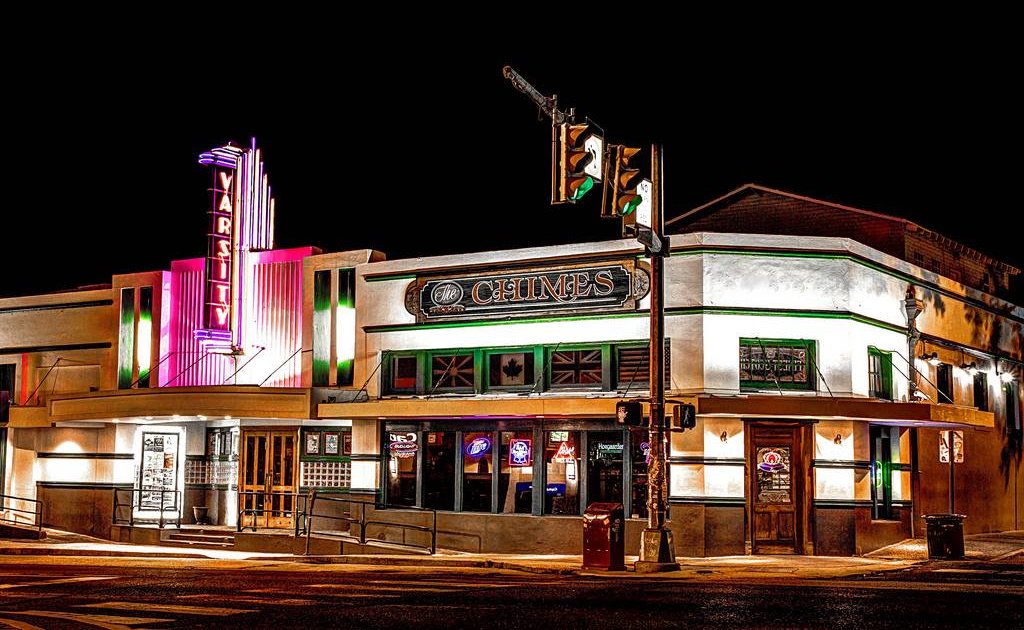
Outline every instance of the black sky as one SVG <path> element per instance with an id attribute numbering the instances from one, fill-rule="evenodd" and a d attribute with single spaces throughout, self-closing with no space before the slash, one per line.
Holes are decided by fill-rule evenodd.
<path id="1" fill-rule="evenodd" d="M 574 206 L 548 206 L 549 128 L 532 104 L 501 77 L 502 66 L 509 63 L 539 89 L 602 125 L 609 141 L 642 146 L 661 141 L 666 149 L 666 206 L 671 217 L 748 182 L 908 218 L 1023 268 L 1018 236 L 1020 158 L 1010 151 L 1021 145 L 1018 55 L 983 37 L 969 45 L 943 32 L 912 42 L 898 33 L 862 33 L 841 37 L 755 29 L 718 31 L 699 45 L 682 43 L 656 55 L 635 46 L 628 55 L 611 39 L 597 57 L 490 45 L 434 47 L 428 38 L 360 44 L 330 42 L 311 51 L 271 45 L 255 54 L 258 63 L 235 64 L 196 49 L 82 43 L 56 62 L 21 54 L 7 80 L 5 189 L 12 192 L 3 215 L 0 296 L 32 294 L 110 281 L 110 274 L 168 268 L 170 260 L 204 255 L 207 175 L 195 162 L 198 153 L 231 140 L 244 144 L 254 135 L 262 147 L 277 202 L 278 246 L 316 245 L 326 251 L 373 247 L 394 258 L 618 238 L 619 226 L 599 218 L 599 193 Z"/>

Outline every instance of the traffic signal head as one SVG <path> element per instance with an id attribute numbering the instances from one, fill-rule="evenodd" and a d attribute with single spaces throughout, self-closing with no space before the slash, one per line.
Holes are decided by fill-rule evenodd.
<path id="1" fill-rule="evenodd" d="M 674 407 L 672 411 L 672 420 L 671 427 L 674 429 L 691 429 L 695 428 L 696 417 L 695 406 L 691 404 L 679 404 Z"/>
<path id="2" fill-rule="evenodd" d="M 631 401 L 620 401 L 616 403 L 616 419 L 617 423 L 627 426 L 645 426 L 646 424 L 643 412 L 643 406 L 641 402 Z"/>
<path id="3" fill-rule="evenodd" d="M 637 189 L 640 179 L 640 169 L 633 167 L 629 164 L 642 149 L 637 148 L 618 146 L 614 155 L 611 208 L 614 215 L 621 217 L 630 217 L 642 201 Z"/>
<path id="4" fill-rule="evenodd" d="M 601 154 L 603 150 L 603 142 L 593 132 L 588 124 L 562 123 L 560 130 L 559 177 L 560 175 L 559 201 L 575 202 L 581 198 L 593 187 L 596 179 L 601 179 Z"/>

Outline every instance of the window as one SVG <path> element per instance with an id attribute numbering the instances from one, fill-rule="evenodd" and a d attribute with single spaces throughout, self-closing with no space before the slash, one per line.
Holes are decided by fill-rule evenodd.
<path id="1" fill-rule="evenodd" d="M 456 433 L 452 431 L 433 431 L 424 433 L 423 474 L 424 487 L 423 506 L 430 509 L 447 510 L 454 510 L 455 504 L 455 491 Z"/>
<path id="2" fill-rule="evenodd" d="M 893 498 L 893 463 L 899 461 L 899 427 L 870 426 L 870 432 L 872 497 L 873 511 L 873 519 L 880 520 L 898 520 L 898 515 L 894 514 L 892 502 Z"/>
<path id="3" fill-rule="evenodd" d="M 500 491 L 498 511 L 502 513 L 532 513 L 533 467 L 532 431 L 517 431 L 515 432 L 501 432 L 501 439 L 499 493 Z"/>
<path id="4" fill-rule="evenodd" d="M 535 360 L 533 349 L 517 351 L 488 354 L 488 388 L 533 388 L 536 382 L 534 371 Z"/>
<path id="5" fill-rule="evenodd" d="M 869 396 L 887 400 L 893 400 L 892 371 L 892 353 L 881 351 L 873 347 L 869 347 L 868 354 Z"/>
<path id="6" fill-rule="evenodd" d="M 814 390 L 816 386 L 814 359 L 815 342 L 806 340 L 770 340 L 741 338 L 739 342 L 739 376 L 741 389 L 785 389 Z"/>
<path id="7" fill-rule="evenodd" d="M 974 405 L 978 410 L 985 411 L 989 410 L 987 374 L 979 371 L 973 376 Z"/>
<path id="8" fill-rule="evenodd" d="M 336 317 L 336 377 L 338 386 L 351 386 L 353 382 L 356 328 L 355 319 L 355 269 L 338 269 L 338 283 Z"/>
<path id="9" fill-rule="evenodd" d="M 318 387 L 326 387 L 329 383 L 330 346 L 330 328 L 331 324 L 330 303 L 330 270 L 320 270 L 314 272 L 312 329 L 312 385 Z"/>
<path id="10" fill-rule="evenodd" d="M 587 502 L 610 502 L 621 503 L 623 499 L 623 478 L 624 450 L 623 431 L 598 432 L 592 431 L 588 433 L 588 468 L 587 481 L 588 489 Z"/>
<path id="11" fill-rule="evenodd" d="M 431 355 L 431 390 L 473 390 L 475 381 L 474 364 L 474 354 L 455 354 L 453 355 Z"/>
<path id="12" fill-rule="evenodd" d="M 924 267 L 924 260 L 922 252 L 914 252 L 913 255 L 914 260 L 914 264 L 920 267 Z"/>
<path id="13" fill-rule="evenodd" d="M 127 389 L 131 387 L 133 380 L 134 338 L 134 320 L 135 288 L 121 288 L 120 318 L 118 352 L 118 389 Z"/>
<path id="14" fill-rule="evenodd" d="M 936 402 L 953 404 L 953 388 L 952 367 L 950 364 L 940 363 L 936 368 L 936 385 L 938 394 Z"/>
<path id="15" fill-rule="evenodd" d="M 579 433 L 572 431 L 549 431 L 544 433 L 545 492 L 544 513 L 555 515 L 579 515 Z"/>
<path id="16" fill-rule="evenodd" d="M 415 506 L 417 490 L 417 472 L 416 468 L 417 454 L 420 446 L 417 432 L 394 430 L 386 432 L 387 442 L 385 446 L 387 461 L 387 504 L 398 506 Z"/>
<path id="17" fill-rule="evenodd" d="M 463 487 L 462 491 L 464 511 L 485 512 L 491 512 L 493 464 L 494 451 L 492 434 L 481 432 L 465 432 L 463 436 Z"/>
<path id="18" fill-rule="evenodd" d="M 602 352 L 600 348 L 560 351 L 552 351 L 550 355 L 551 388 L 590 386 L 602 386 L 604 373 Z"/>
<path id="19" fill-rule="evenodd" d="M 1019 387 L 1017 382 L 1009 382 L 1004 385 L 1004 398 L 1006 413 L 1006 428 L 1009 430 L 1022 430 L 1022 424 Z"/>
<path id="20" fill-rule="evenodd" d="M 644 390 L 649 388 L 650 380 L 650 352 L 648 346 L 641 346 L 623 347 L 616 348 L 616 385 L 618 389 Z M 671 383 L 670 372 L 671 361 L 670 352 L 670 341 L 666 338 L 664 354 L 664 375 L 665 387 L 669 388 Z"/>
<path id="21" fill-rule="evenodd" d="M 400 355 L 391 357 L 385 362 L 384 385 L 384 394 L 416 393 L 418 386 L 418 359 L 416 355 Z"/>

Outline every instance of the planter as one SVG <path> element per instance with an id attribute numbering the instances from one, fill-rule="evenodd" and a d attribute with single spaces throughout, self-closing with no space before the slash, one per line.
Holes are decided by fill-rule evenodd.
<path id="1" fill-rule="evenodd" d="M 208 515 L 209 511 L 209 507 L 205 506 L 193 506 L 194 523 L 198 525 L 207 525 L 211 524 Z"/>

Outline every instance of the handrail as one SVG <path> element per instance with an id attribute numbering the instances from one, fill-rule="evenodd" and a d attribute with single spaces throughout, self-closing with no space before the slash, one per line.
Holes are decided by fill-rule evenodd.
<path id="1" fill-rule="evenodd" d="M 136 508 L 140 512 L 147 512 L 158 511 L 156 521 L 161 529 L 167 524 L 173 523 L 179 530 L 181 526 L 182 503 L 178 497 L 183 494 L 181 490 L 154 488 L 113 488 L 113 505 L 112 524 L 124 524 L 125 520 L 118 517 L 118 510 L 125 507 L 129 508 L 129 516 L 126 523 L 130 526 L 134 526 L 136 518 Z M 159 493 L 159 507 L 142 507 L 142 493 Z M 129 501 L 125 503 L 121 501 L 119 493 L 129 492 Z M 165 513 L 174 510 L 175 518 L 171 519 L 165 519 Z M 170 504 L 165 498 L 167 494 L 172 494 Z M 152 518 L 139 518 L 144 521 L 152 521 Z M 138 502 L 136 502 L 136 494 L 138 494 Z"/>
<path id="2" fill-rule="evenodd" d="M 43 504 L 41 500 L 4 494 L 0 494 L 0 522 L 15 525 L 25 525 L 17 519 L 19 514 L 27 514 L 33 516 L 33 524 L 40 537 L 43 526 L 42 512 Z M 8 506 L 7 501 L 9 499 L 30 503 L 35 505 L 34 509 L 30 510 Z M 8 512 L 14 513 L 13 517 L 6 516 Z"/>
<path id="3" fill-rule="evenodd" d="M 236 531 L 241 532 L 250 527 L 253 532 L 257 531 L 256 519 L 260 516 L 265 516 L 269 514 L 295 514 L 295 536 L 298 536 L 298 529 L 299 515 L 303 512 L 299 511 L 299 503 L 303 501 L 303 509 L 307 499 L 306 495 L 295 492 L 271 491 L 237 491 L 239 508 Z M 295 501 L 290 509 L 271 509 L 267 507 L 270 498 L 275 496 L 285 497 L 290 495 Z M 260 496 L 264 497 L 263 507 L 256 507 L 253 500 L 253 507 L 244 507 L 243 497 L 255 497 Z M 243 525 L 243 519 L 246 515 L 254 517 L 251 525 Z"/>
<path id="4" fill-rule="evenodd" d="M 376 509 L 381 507 L 371 502 L 324 496 L 320 496 L 316 490 L 311 490 L 308 503 L 309 511 L 300 515 L 305 521 L 305 535 L 306 539 L 305 554 L 309 554 L 311 537 L 313 533 L 313 519 L 320 518 L 345 522 L 359 526 L 359 535 L 355 536 L 350 533 L 338 533 L 323 531 L 315 532 L 321 536 L 331 536 L 354 539 L 361 545 L 365 545 L 367 541 L 384 543 L 425 550 L 432 555 L 436 553 L 437 545 L 437 511 L 429 508 L 417 508 L 421 511 L 431 513 L 431 525 L 418 525 L 378 520 L 367 520 L 366 506 L 372 506 Z M 381 538 L 367 538 L 367 528 L 374 525 L 402 528 L 403 540 L 398 542 Z M 321 501 L 348 504 L 349 508 L 341 516 L 315 513 L 316 501 Z M 430 546 L 406 542 L 405 533 L 408 530 L 430 533 Z M 355 504 L 360 506 L 358 519 L 352 516 L 352 508 Z"/>

